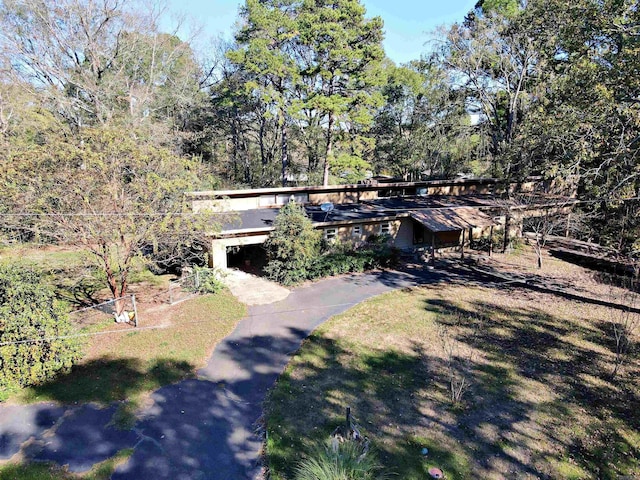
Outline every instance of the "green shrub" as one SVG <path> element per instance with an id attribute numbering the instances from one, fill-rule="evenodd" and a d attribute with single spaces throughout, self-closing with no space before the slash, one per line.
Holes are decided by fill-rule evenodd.
<path id="1" fill-rule="evenodd" d="M 217 293 L 224 289 L 224 285 L 220 277 L 221 275 L 219 271 L 215 269 L 204 267 L 194 267 L 194 274 L 198 275 L 199 285 L 194 289 L 198 293 Z"/>
<path id="2" fill-rule="evenodd" d="M 387 477 L 381 472 L 381 467 L 372 453 L 365 450 L 360 444 L 350 441 L 340 443 L 329 443 L 324 446 L 316 448 L 309 457 L 300 462 L 296 469 L 295 480 L 367 480 L 382 479 Z"/>
<path id="3" fill-rule="evenodd" d="M 398 258 L 398 250 L 389 246 L 389 236 L 372 236 L 365 246 L 356 249 L 352 242 L 327 242 L 321 240 L 321 232 L 315 230 L 303 207 L 293 202 L 291 202 L 281 209 L 275 221 L 275 228 L 266 243 L 268 261 L 265 271 L 269 278 L 285 285 L 292 285 L 308 280 L 354 272 L 361 272 L 375 268 L 392 265 Z"/>
<path id="4" fill-rule="evenodd" d="M 310 265 L 308 269 L 308 278 L 313 279 L 353 272 L 362 272 L 373 269 L 393 265 L 398 260 L 398 250 L 385 243 L 372 243 L 356 249 L 351 245 L 349 250 L 349 244 L 337 244 L 328 246 L 329 251 L 317 257 Z"/>
<path id="5" fill-rule="evenodd" d="M 321 232 L 315 230 L 303 207 L 295 202 L 290 202 L 279 211 L 274 223 L 274 228 L 265 244 L 268 260 L 265 270 L 269 278 L 285 285 L 292 285 L 310 278 L 310 268 L 320 253 Z"/>
<path id="6" fill-rule="evenodd" d="M 31 269 L 10 265 L 0 265 L 0 399 L 6 398 L 8 392 L 29 385 L 39 384 L 54 376 L 57 372 L 69 369 L 81 354 L 79 343 L 77 339 L 64 338 L 72 333 L 72 327 L 63 306 L 54 299 L 54 294 L 51 288 L 44 285 L 38 273 Z"/>

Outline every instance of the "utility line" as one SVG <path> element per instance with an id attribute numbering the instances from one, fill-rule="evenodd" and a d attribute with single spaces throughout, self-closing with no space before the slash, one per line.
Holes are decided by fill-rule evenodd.
<path id="1" fill-rule="evenodd" d="M 185 325 L 190 325 L 208 323 L 212 320 L 200 320 L 194 321 L 183 322 L 175 324 L 141 327 L 136 327 L 128 329 L 110 330 L 100 332 L 82 333 L 60 336 L 56 336 L 34 339 L 28 339 L 5 342 L 0 342 L 0 347 L 14 345 L 26 344 L 40 342 L 45 342 L 63 339 L 68 339 L 117 333 L 130 333 L 145 330 L 158 330 L 179 327 Z M 260 316 L 302 312 L 307 310 L 328 309 L 330 308 L 354 306 L 358 303 L 345 303 L 328 305 L 314 306 L 308 306 L 304 308 L 278 311 L 247 315 L 245 318 L 254 318 Z M 71 315 L 76 312 L 70 312 Z"/>
<path id="2" fill-rule="evenodd" d="M 184 212 L 180 213 L 170 212 L 138 213 L 111 213 L 107 212 L 85 213 L 47 213 L 25 212 L 21 212 L 19 213 L 0 213 L 0 217 L 39 217 L 43 216 L 58 217 L 146 217 L 169 216 L 188 216 L 211 215 L 233 215 L 233 212 L 192 212 L 188 213 Z"/>
<path id="3" fill-rule="evenodd" d="M 123 213 L 103 212 L 81 213 L 47 213 L 29 212 L 7 213 L 0 213 L 0 217 L 143 217 L 176 216 L 223 215 L 232 216 L 237 215 L 238 211 L 218 212 L 204 212 L 161 212 L 139 213 Z M 584 200 L 568 198 L 564 201 L 560 201 L 553 203 L 546 203 L 538 205 L 540 206 L 549 206 L 562 205 L 599 203 L 603 202 L 612 201 L 611 199 L 600 199 Z M 481 205 L 459 205 L 453 204 L 448 206 L 418 207 L 412 209 L 428 209 L 471 208 L 480 208 L 503 207 L 506 205 L 497 205 L 493 204 Z M 381 207 L 379 211 L 388 211 L 407 210 L 404 207 Z M 640 197 L 632 197 L 630 198 L 614 200 L 622 202 L 640 200 Z M 375 202 L 368 200 L 361 203 L 370 206 L 375 206 Z"/>

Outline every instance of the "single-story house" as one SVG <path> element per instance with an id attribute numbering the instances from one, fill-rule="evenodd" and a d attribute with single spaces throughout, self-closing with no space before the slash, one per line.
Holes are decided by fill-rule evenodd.
<path id="1" fill-rule="evenodd" d="M 373 183 L 352 185 L 268 188 L 262 189 L 191 192 L 187 194 L 194 212 L 214 210 L 228 213 L 229 217 L 223 221 L 221 231 L 211 236 L 210 265 L 224 268 L 258 260 L 263 250 L 259 248 L 267 239 L 279 210 L 286 202 L 295 201 L 302 204 L 315 227 L 323 231 L 324 238 L 361 243 L 373 235 L 385 235 L 393 245 L 402 250 L 424 249 L 433 252 L 442 248 L 463 248 L 471 239 L 490 234 L 494 228 L 504 228 L 506 215 L 522 206 L 501 199 L 496 179 L 465 179 L 461 180 L 388 183 L 380 184 Z M 508 225 L 511 235 L 516 234 L 521 223 L 512 221 Z M 536 180 L 532 179 L 524 188 L 534 190 Z M 539 201 L 535 209 L 541 210 Z M 529 210 L 520 208 L 520 212 Z"/>

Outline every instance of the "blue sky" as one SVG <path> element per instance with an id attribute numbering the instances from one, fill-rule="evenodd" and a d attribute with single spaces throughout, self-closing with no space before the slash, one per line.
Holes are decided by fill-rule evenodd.
<path id="1" fill-rule="evenodd" d="M 428 33 L 440 25 L 461 21 L 466 13 L 474 7 L 475 0 L 361 0 L 367 9 L 367 17 L 380 16 L 385 22 L 385 50 L 388 56 L 397 63 L 404 63 L 417 58 L 428 49 L 424 43 L 430 38 Z M 203 36 L 231 38 L 234 23 L 237 19 L 239 6 L 245 2 L 241 0 L 167 0 L 171 10 L 177 13 L 183 13 L 203 26 Z"/>

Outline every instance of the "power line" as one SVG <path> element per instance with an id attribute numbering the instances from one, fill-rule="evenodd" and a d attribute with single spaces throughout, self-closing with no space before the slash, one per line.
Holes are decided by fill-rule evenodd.
<path id="1" fill-rule="evenodd" d="M 0 217 L 150 217 L 181 216 L 185 217 L 192 216 L 206 216 L 210 215 L 231 216 L 237 215 L 239 211 L 213 212 L 203 211 L 201 212 L 165 212 L 131 213 L 99 212 L 75 213 L 52 213 L 30 212 L 0 213 Z M 474 208 L 482 208 L 501 207 L 504 205 L 491 204 L 486 205 L 454 205 L 439 207 L 423 207 L 429 209 L 434 209 L 459 208 L 463 207 Z M 566 204 L 585 204 L 607 202 L 614 201 L 610 199 L 601 199 L 581 200 L 572 198 L 567 200 Z M 406 210 L 406 208 L 398 207 L 384 207 L 380 211 L 389 211 Z M 632 197 L 624 199 L 616 199 L 615 201 L 623 202 L 640 200 L 640 197 Z M 546 206 L 565 205 L 562 201 L 554 203 L 541 205 Z M 371 204 L 372 202 L 366 200 L 365 204 Z"/>
<path id="2" fill-rule="evenodd" d="M 0 217 L 155 217 L 174 216 L 227 215 L 233 215 L 234 212 L 179 212 L 165 212 L 143 213 L 119 213 L 103 212 L 81 213 L 47 213 L 25 212 L 18 213 L 0 213 Z"/>
<path id="3" fill-rule="evenodd" d="M 155 326 L 139 327 L 128 329 L 110 330 L 99 332 L 81 333 L 69 335 L 47 337 L 35 339 L 28 339 L 5 342 L 0 342 L 0 347 L 4 346 L 25 344 L 41 342 L 45 342 L 57 340 L 77 338 L 100 335 L 105 335 L 115 333 L 129 333 L 144 330 L 157 330 L 180 327 L 181 326 L 208 323 L 212 320 L 199 320 L 195 321 L 182 322 L 178 324 L 160 325 Z M 278 311 L 247 315 L 245 318 L 253 318 L 266 315 L 273 315 L 285 313 L 293 313 L 302 312 L 308 310 L 326 309 L 338 307 L 344 307 L 355 306 L 359 303 L 352 303 L 312 306 L 308 306 L 304 308 Z M 77 312 L 75 311 L 69 314 Z"/>

